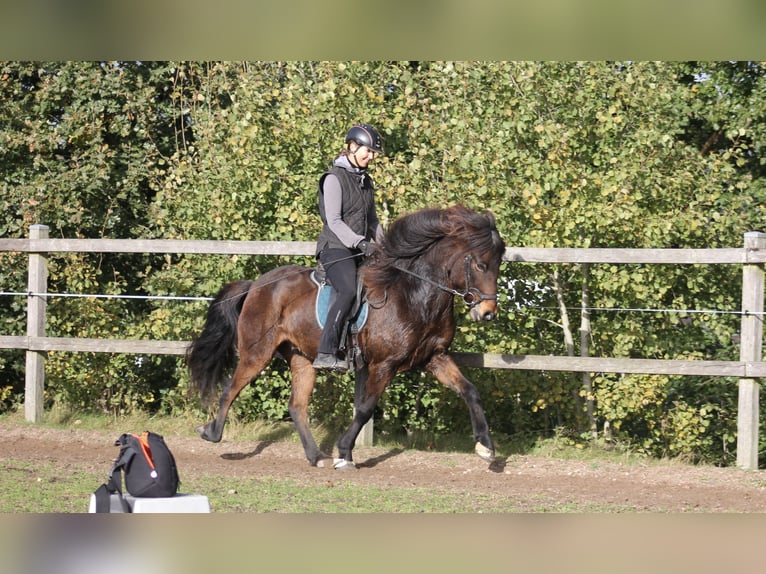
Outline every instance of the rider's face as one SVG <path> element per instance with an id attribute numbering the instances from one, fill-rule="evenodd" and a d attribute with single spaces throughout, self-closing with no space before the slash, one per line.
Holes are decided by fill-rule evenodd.
<path id="1" fill-rule="evenodd" d="M 358 168 L 366 168 L 371 161 L 376 157 L 376 153 L 365 146 L 360 146 L 354 142 L 350 142 L 350 149 L 351 153 L 350 156 L 351 160 Z"/>

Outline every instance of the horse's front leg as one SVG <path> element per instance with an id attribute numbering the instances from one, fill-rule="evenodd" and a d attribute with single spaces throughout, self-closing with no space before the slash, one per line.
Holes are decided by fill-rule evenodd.
<path id="1" fill-rule="evenodd" d="M 393 376 L 387 369 L 382 369 L 378 366 L 371 367 L 366 366 L 355 371 L 355 383 L 356 387 L 354 405 L 355 412 L 350 426 L 341 436 L 337 443 L 339 457 L 334 462 L 334 467 L 340 470 L 354 468 L 352 453 L 356 440 L 363 427 L 371 418 L 380 397 Z"/>
<path id="2" fill-rule="evenodd" d="M 475 453 L 483 459 L 492 462 L 495 456 L 494 446 L 490 436 L 487 422 L 478 391 L 474 385 L 461 372 L 451 356 L 445 353 L 438 353 L 432 357 L 426 367 L 442 384 L 460 394 L 468 408 L 475 440 L 476 440 Z"/>

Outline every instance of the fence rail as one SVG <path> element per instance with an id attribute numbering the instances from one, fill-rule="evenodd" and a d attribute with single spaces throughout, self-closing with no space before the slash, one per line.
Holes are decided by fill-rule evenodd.
<path id="1" fill-rule="evenodd" d="M 766 233 L 745 233 L 743 248 L 693 249 L 620 249 L 601 248 L 585 249 L 508 247 L 504 256 L 505 261 L 532 263 L 693 264 L 735 264 L 743 267 L 740 361 L 671 360 L 467 353 L 455 353 L 455 360 L 462 366 L 480 368 L 561 371 L 723 376 L 739 378 L 737 465 L 746 468 L 758 468 L 759 379 L 766 376 L 766 365 L 762 356 L 764 285 L 764 264 L 766 260 Z M 27 350 L 25 401 L 25 417 L 34 423 L 42 418 L 45 352 L 56 351 L 183 355 L 188 341 L 62 338 L 45 336 L 45 313 L 47 285 L 46 254 L 64 252 L 91 252 L 204 254 L 310 256 L 314 254 L 315 242 L 215 241 L 116 239 L 60 239 L 47 237 L 48 226 L 32 225 L 29 239 L 0 239 L 0 251 L 29 253 L 28 304 L 27 336 L 0 336 L 0 347 Z"/>
<path id="2" fill-rule="evenodd" d="M 0 238 L 0 251 L 27 253 L 86 252 L 95 253 L 160 253 L 199 254 L 312 256 L 316 243 L 307 241 L 248 241 L 202 240 L 85 239 L 41 238 L 15 239 Z M 514 262 L 543 263 L 608 263 L 631 264 L 749 264 L 766 263 L 766 247 L 720 248 L 703 249 L 643 248 L 541 248 L 507 247 L 504 260 Z"/>
<path id="3" fill-rule="evenodd" d="M 451 356 L 463 367 L 520 370 L 532 370 L 677 375 L 714 376 L 745 378 L 766 378 L 766 362 L 730 361 L 643 359 L 627 358 L 579 357 L 542 355 L 524 355 L 485 353 L 456 353 Z M 39 352 L 80 352 L 144 354 L 183 355 L 190 341 L 180 341 L 47 337 L 0 336 L 0 348 L 8 348 Z"/>

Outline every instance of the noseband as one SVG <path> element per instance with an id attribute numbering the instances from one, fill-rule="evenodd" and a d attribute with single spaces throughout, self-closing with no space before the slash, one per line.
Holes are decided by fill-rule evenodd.
<path id="1" fill-rule="evenodd" d="M 394 267 L 403 272 L 417 278 L 438 288 L 455 296 L 460 296 L 469 308 L 473 308 L 485 300 L 497 300 L 497 295 L 489 295 L 482 292 L 477 287 L 470 287 L 470 268 L 472 256 L 469 254 L 465 256 L 465 278 L 466 288 L 462 292 L 443 285 L 431 279 L 396 265 Z"/>

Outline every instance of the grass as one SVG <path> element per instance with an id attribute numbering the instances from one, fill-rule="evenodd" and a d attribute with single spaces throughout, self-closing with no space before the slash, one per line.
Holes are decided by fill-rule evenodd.
<path id="1" fill-rule="evenodd" d="M 197 487 L 208 493 L 212 506 L 230 512 L 331 513 L 452 513 L 475 512 L 475 506 L 463 497 L 435 494 L 427 489 L 406 489 L 391 487 L 382 488 L 341 482 L 324 485 L 303 485 L 294 481 L 274 479 L 262 480 L 239 479 L 229 483 L 230 489 L 220 487 L 208 479 L 202 479 Z"/>
<path id="2" fill-rule="evenodd" d="M 105 478 L 103 472 L 94 473 L 85 472 L 50 463 L 33 463 L 17 460 L 0 461 L 0 473 L 4 477 L 0 486 L 0 513 L 68 513 L 87 512 L 89 496 Z"/>

